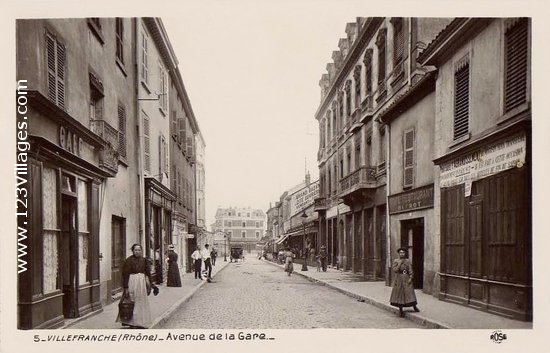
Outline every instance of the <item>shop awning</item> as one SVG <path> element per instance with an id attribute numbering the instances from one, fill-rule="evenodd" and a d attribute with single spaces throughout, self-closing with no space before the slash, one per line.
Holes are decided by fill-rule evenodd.
<path id="1" fill-rule="evenodd" d="M 302 235 L 304 234 L 304 230 L 297 230 L 299 231 L 290 232 L 282 235 L 279 239 L 275 240 L 275 244 L 279 244 L 285 241 L 288 237 L 296 235 Z"/>

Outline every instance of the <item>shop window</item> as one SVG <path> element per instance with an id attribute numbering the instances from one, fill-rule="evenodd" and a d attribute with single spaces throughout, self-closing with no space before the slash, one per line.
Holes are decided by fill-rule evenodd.
<path id="1" fill-rule="evenodd" d="M 461 60 L 455 67 L 455 77 L 454 82 L 455 86 L 454 109 L 454 126 L 453 124 L 454 131 L 453 135 L 454 141 L 460 138 L 469 134 L 469 101 L 470 89 L 469 91 L 470 78 L 469 61 L 467 56 L 466 58 Z"/>
<path id="2" fill-rule="evenodd" d="M 66 65 L 66 47 L 58 41 L 54 36 L 47 32 L 46 37 L 46 47 L 48 78 L 47 86 L 48 90 L 48 99 L 51 101 L 62 109 L 66 109 L 65 85 Z"/>
<path id="3" fill-rule="evenodd" d="M 59 278 L 59 264 L 60 226 L 58 218 L 57 195 L 58 195 L 57 176 L 57 172 L 53 169 L 44 167 L 42 179 L 42 206 L 43 228 L 43 272 L 44 276 L 43 283 L 43 294 L 47 294 L 60 289 Z"/>
<path id="4" fill-rule="evenodd" d="M 515 22 L 509 22 L 505 34 L 505 85 L 504 92 L 505 104 L 504 102 L 505 113 L 527 102 L 528 74 L 529 46 L 529 24 L 527 18 L 510 20 Z"/>
<path id="5" fill-rule="evenodd" d="M 86 182 L 79 180 L 78 183 L 78 219 L 79 249 L 78 253 L 79 261 L 78 275 L 79 285 L 85 284 L 90 282 L 89 270 L 90 254 L 90 236 L 88 218 L 88 186 Z"/>

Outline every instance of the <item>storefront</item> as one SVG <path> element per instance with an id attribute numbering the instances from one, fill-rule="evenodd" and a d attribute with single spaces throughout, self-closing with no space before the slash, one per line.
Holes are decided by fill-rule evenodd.
<path id="1" fill-rule="evenodd" d="M 440 299 L 456 302 L 483 310 L 523 320 L 532 320 L 532 281 L 531 172 L 530 134 L 518 124 L 514 128 L 488 138 L 464 152 L 444 157 L 435 161 L 440 167 L 441 209 L 441 280 Z"/>
<path id="2" fill-rule="evenodd" d="M 18 295 L 19 329 L 55 328 L 63 325 L 65 319 L 80 317 L 101 308 L 100 299 L 99 264 L 99 222 L 103 183 L 106 178 L 115 176 L 117 163 L 112 159 L 115 155 L 104 138 L 90 131 L 66 112 L 53 104 L 39 92 L 28 91 L 29 109 L 27 113 L 30 149 L 28 153 L 28 171 L 25 187 L 28 191 L 28 220 L 18 226 L 28 230 L 28 236 L 23 242 L 27 247 L 27 270 L 18 275 Z"/>

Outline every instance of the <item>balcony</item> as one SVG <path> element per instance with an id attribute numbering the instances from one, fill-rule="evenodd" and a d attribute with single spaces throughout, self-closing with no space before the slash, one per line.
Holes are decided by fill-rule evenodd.
<path id="1" fill-rule="evenodd" d="M 322 211 L 326 211 L 327 209 L 327 199 L 324 197 L 314 198 L 314 211 L 317 212 Z"/>
<path id="2" fill-rule="evenodd" d="M 362 124 L 361 120 L 360 122 L 361 109 L 358 107 L 357 107 L 352 114 L 350 124 L 349 132 L 351 132 L 352 133 L 361 128 Z"/>
<path id="3" fill-rule="evenodd" d="M 403 81 L 405 72 L 405 60 L 401 60 L 394 68 L 390 74 L 390 86 L 395 87 L 398 83 Z"/>
<path id="4" fill-rule="evenodd" d="M 106 143 L 103 147 L 100 154 L 100 167 L 105 168 L 116 173 L 118 170 L 118 160 L 119 156 L 118 149 L 118 131 L 104 120 L 99 120 L 91 119 L 91 130 L 97 135 L 103 139 Z"/>
<path id="5" fill-rule="evenodd" d="M 362 102 L 361 106 L 363 117 L 362 115 L 361 122 L 364 122 L 363 123 L 370 119 L 374 114 L 373 103 L 373 94 L 369 93 L 364 99 Z"/>
<path id="6" fill-rule="evenodd" d="M 360 168 L 344 178 L 340 180 L 340 196 L 346 204 L 350 204 L 356 196 L 364 197 L 363 191 L 373 191 L 377 188 L 376 181 L 376 168 L 372 167 L 362 167 Z"/>

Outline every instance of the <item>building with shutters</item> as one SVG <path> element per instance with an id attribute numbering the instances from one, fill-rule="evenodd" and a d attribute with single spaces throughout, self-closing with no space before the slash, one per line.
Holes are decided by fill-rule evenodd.
<path id="1" fill-rule="evenodd" d="M 356 22 L 346 24 L 345 32 L 347 36 L 339 41 L 339 50 L 332 53 L 333 62 L 327 64 L 327 71 L 320 80 L 321 92 L 321 103 L 315 115 L 319 123 L 320 135 L 318 157 L 320 181 L 319 198 L 315 200 L 314 210 L 318 212 L 321 244 L 326 244 L 329 255 L 329 264 L 340 269 L 361 273 L 369 280 L 383 280 L 391 284 L 391 264 L 395 251 L 402 243 L 396 236 L 400 231 L 388 227 L 388 185 L 395 177 L 394 156 L 388 157 L 389 145 L 402 140 L 402 131 L 395 136 L 381 118 L 381 113 L 424 77 L 428 70 L 416 64 L 416 59 L 421 51 L 450 20 L 434 18 L 391 18 L 371 17 L 367 18 L 357 18 Z M 406 178 L 405 190 L 429 185 L 433 178 L 429 169 L 429 177 Z M 415 242 L 415 249 L 424 254 L 424 245 L 421 239 Z M 426 100 L 419 109 L 423 113 L 433 111 Z M 396 173 L 411 175 L 412 169 L 405 172 L 401 166 Z M 423 129 L 434 123 L 427 122 Z M 412 120 L 408 126 L 414 127 Z M 435 253 L 430 257 L 435 261 Z M 420 116 L 413 119 L 418 122 Z"/>
<path id="2" fill-rule="evenodd" d="M 436 67 L 435 98 L 434 163 L 436 167 L 434 182 L 434 212 L 440 227 L 440 281 L 439 298 L 487 311 L 523 320 L 532 320 L 532 213 L 531 66 L 531 24 L 529 18 L 457 18 L 441 31 L 418 58 L 419 65 Z"/>
<path id="3" fill-rule="evenodd" d="M 256 243 L 261 242 L 261 238 L 265 236 L 266 224 L 266 217 L 265 212 L 260 209 L 255 209 L 240 207 L 230 207 L 228 208 L 218 208 L 216 212 L 213 233 L 221 232 L 228 236 L 228 241 L 227 245 L 228 249 L 228 257 L 230 247 L 241 247 L 245 253 L 250 253 L 256 249 Z"/>
<path id="4" fill-rule="evenodd" d="M 134 33 L 133 19 L 114 19 L 82 18 L 78 19 L 46 19 L 16 20 L 17 80 L 24 80 L 17 92 L 24 92 L 28 100 L 28 110 L 17 119 L 27 124 L 30 147 L 25 187 L 29 195 L 28 221 L 19 225 L 27 229 L 28 269 L 18 275 L 18 327 L 24 329 L 62 327 L 66 320 L 79 317 L 98 310 L 122 287 L 121 266 L 131 244 L 139 241 L 140 223 L 138 180 L 139 167 L 137 151 L 135 78 Z"/>

